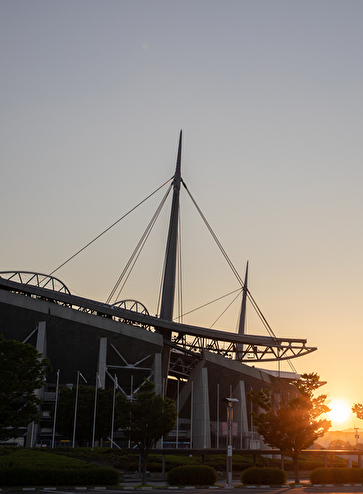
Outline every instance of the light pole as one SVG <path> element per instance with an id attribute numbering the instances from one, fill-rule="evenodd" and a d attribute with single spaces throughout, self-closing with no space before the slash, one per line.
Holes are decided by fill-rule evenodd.
<path id="1" fill-rule="evenodd" d="M 96 426 L 97 406 L 97 395 L 98 389 L 99 375 L 97 371 L 96 375 L 95 392 L 94 411 L 93 425 L 92 442 L 92 448 L 94 448 L 95 444 L 95 438 Z"/>
<path id="2" fill-rule="evenodd" d="M 60 370 L 59 368 L 57 372 L 56 391 L 55 407 L 54 412 L 53 428 L 52 435 L 52 448 L 54 448 L 55 444 L 56 423 L 57 412 L 58 402 L 59 384 Z"/>
<path id="3" fill-rule="evenodd" d="M 75 448 L 76 430 L 77 415 L 78 407 L 78 402 L 79 382 L 79 377 L 81 376 L 85 383 L 87 384 L 87 381 L 80 371 L 77 371 L 76 391 L 75 403 L 74 416 L 73 431 L 73 435 L 72 448 Z"/>
<path id="4" fill-rule="evenodd" d="M 239 399 L 229 397 L 222 400 L 226 405 L 227 411 L 227 425 L 228 429 L 227 444 L 227 481 L 228 487 L 232 487 L 232 449 L 233 451 L 232 444 L 232 435 L 233 413 L 233 405 L 239 402 Z"/>

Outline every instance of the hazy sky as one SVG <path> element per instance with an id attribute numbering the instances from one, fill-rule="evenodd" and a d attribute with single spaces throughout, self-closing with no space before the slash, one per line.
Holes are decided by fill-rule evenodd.
<path id="1" fill-rule="evenodd" d="M 362 177 L 363 62 L 362 0 L 264 0 L 126 0 L 2 0 L 0 4 L 1 121 L 1 243 L 0 270 L 24 270 L 48 273 L 174 175 L 179 129 L 183 129 L 182 177 L 241 275 L 250 261 L 249 288 L 277 336 L 308 338 L 308 345 L 319 347 L 317 352 L 293 362 L 299 372 L 318 372 L 328 383 L 323 389 L 334 399 L 363 403 L 361 378 L 363 342 Z M 75 294 L 105 301 L 163 194 L 162 190 L 157 197 L 56 273 Z M 237 288 L 238 284 L 183 193 L 184 308 L 185 312 Z M 168 213 L 168 204 L 140 259 L 141 267 L 121 297 L 139 299 L 155 314 Z M 239 299 L 214 327 L 236 331 Z M 185 321 L 211 326 L 220 312 L 211 308 Z M 262 334 L 255 317 L 249 311 L 247 332 Z M 356 425 L 363 428 L 363 422 L 353 417 L 341 427 Z M 281 370 L 291 370 L 285 362 Z"/>

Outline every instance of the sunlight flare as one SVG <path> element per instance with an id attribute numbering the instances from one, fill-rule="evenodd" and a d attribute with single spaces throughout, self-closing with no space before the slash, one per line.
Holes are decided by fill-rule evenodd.
<path id="1" fill-rule="evenodd" d="M 331 409 L 331 411 L 327 414 L 329 419 L 333 422 L 335 423 L 339 423 L 340 424 L 346 422 L 349 418 L 351 414 L 351 409 L 347 403 L 343 400 L 332 400 L 331 404 L 329 405 Z"/>

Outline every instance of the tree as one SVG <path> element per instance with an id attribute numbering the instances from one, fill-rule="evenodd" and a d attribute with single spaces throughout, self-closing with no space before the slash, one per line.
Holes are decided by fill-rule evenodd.
<path id="1" fill-rule="evenodd" d="M 352 449 L 352 446 L 349 441 L 346 441 L 338 439 L 336 440 L 331 440 L 327 449 L 337 450 L 348 449 Z"/>
<path id="2" fill-rule="evenodd" d="M 319 376 L 315 373 L 301 375 L 301 379 L 292 382 L 299 392 L 297 396 L 284 403 L 274 404 L 269 389 L 257 392 L 252 391 L 246 395 L 248 399 L 260 407 L 265 412 L 252 413 L 254 422 L 257 428 L 258 433 L 263 436 L 265 441 L 269 446 L 277 448 L 292 458 L 295 472 L 295 482 L 299 483 L 299 469 L 298 456 L 301 451 L 309 447 L 330 428 L 331 424 L 329 420 L 318 418 L 330 410 L 326 403 L 327 395 L 323 394 L 316 397 L 313 396 L 314 392 L 319 386 Z"/>
<path id="3" fill-rule="evenodd" d="M 355 404 L 354 404 L 352 408 L 352 412 L 355 413 L 358 419 L 363 420 L 363 405 L 359 403 Z"/>
<path id="4" fill-rule="evenodd" d="M 31 344 L 25 344 L 15 340 L 7 340 L 0 334 L 0 440 L 3 441 L 13 437 L 17 437 L 21 434 L 20 427 L 25 427 L 32 421 L 39 422 L 40 418 L 39 407 L 41 400 L 34 392 L 43 387 L 45 383 L 46 375 L 52 370 L 48 359 L 44 359 L 40 353 Z"/>
<path id="5" fill-rule="evenodd" d="M 76 440 L 80 448 L 85 440 L 91 443 L 93 434 L 95 395 L 95 388 L 79 386 L 78 393 L 77 409 L 76 428 Z M 73 439 L 74 420 L 76 391 L 75 385 L 72 389 L 66 387 L 61 389 L 59 397 L 56 428 L 58 433 Z M 95 439 L 100 440 L 111 435 L 112 425 L 113 393 L 113 389 L 104 390 L 100 387 L 97 391 L 97 401 L 95 431 Z M 120 404 L 125 398 L 120 393 L 116 393 L 115 414 L 115 429 L 119 428 L 120 412 Z"/>
<path id="6" fill-rule="evenodd" d="M 123 429 L 125 436 L 137 445 L 141 456 L 142 474 L 142 484 L 146 485 L 146 473 L 147 461 L 150 450 L 154 447 L 159 439 L 167 434 L 173 429 L 176 422 L 177 412 L 173 400 L 158 395 L 154 390 L 155 386 L 151 381 L 145 380 L 136 396 L 135 401 L 125 402 L 121 422 L 121 428 Z"/>

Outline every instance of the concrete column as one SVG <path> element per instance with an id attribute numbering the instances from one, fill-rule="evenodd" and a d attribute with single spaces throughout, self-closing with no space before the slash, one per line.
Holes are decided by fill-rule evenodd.
<path id="1" fill-rule="evenodd" d="M 162 380 L 162 358 L 161 353 L 157 353 L 156 355 L 155 353 L 153 364 L 152 363 L 153 382 L 155 385 L 155 392 L 160 395 L 162 395 L 163 391 Z"/>
<path id="2" fill-rule="evenodd" d="M 45 359 L 47 355 L 46 336 L 46 323 L 47 322 L 43 321 L 38 323 L 38 328 L 37 335 L 36 348 L 38 352 L 42 354 Z"/>
<path id="3" fill-rule="evenodd" d="M 209 403 L 208 380 L 208 372 L 206 368 L 202 367 L 198 373 L 193 377 L 194 385 L 193 416 L 194 420 L 193 429 L 193 448 L 211 448 L 210 422 Z"/>
<path id="4" fill-rule="evenodd" d="M 100 338 L 99 351 L 98 372 L 100 381 L 99 386 L 103 388 L 105 388 L 106 373 L 107 351 L 107 338 Z"/>
<path id="5" fill-rule="evenodd" d="M 36 348 L 39 353 L 41 353 L 43 358 L 46 358 L 47 353 L 46 334 L 46 321 L 40 321 L 37 328 L 37 333 Z M 28 423 L 27 430 L 26 442 L 25 446 L 29 448 L 33 448 L 37 442 L 37 437 L 39 433 L 39 425 L 34 422 Z M 36 396 L 40 398 L 42 394 L 42 388 L 35 391 Z"/>
<path id="6" fill-rule="evenodd" d="M 242 450 L 244 446 L 243 443 L 243 438 L 249 438 L 248 422 L 247 415 L 246 395 L 244 381 L 240 381 L 234 390 L 233 395 L 240 401 L 235 407 L 234 418 L 235 422 L 237 419 L 239 423 L 240 447 Z M 250 445 L 245 445 L 246 448 Z"/>

